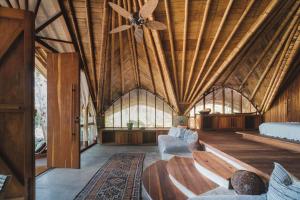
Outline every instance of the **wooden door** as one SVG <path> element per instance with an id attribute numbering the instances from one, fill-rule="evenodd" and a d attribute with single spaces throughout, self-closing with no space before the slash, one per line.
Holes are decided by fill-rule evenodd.
<path id="1" fill-rule="evenodd" d="M 59 54 L 48 54 L 47 63 L 48 109 L 48 153 L 47 157 L 48 163 L 48 167 L 71 168 L 80 168 L 80 119 L 79 121 L 80 113 L 80 75 L 79 56 L 75 53 L 63 53 Z"/>
<path id="2" fill-rule="evenodd" d="M 13 179 L 8 186 L 5 196 L 9 198 L 34 199 L 34 184 L 35 180 L 34 171 L 34 137 L 33 124 L 34 120 L 33 113 L 33 88 L 34 66 L 34 18 L 32 13 L 24 11 L 0 7 L 0 98 L 0 174 L 11 175 Z"/>

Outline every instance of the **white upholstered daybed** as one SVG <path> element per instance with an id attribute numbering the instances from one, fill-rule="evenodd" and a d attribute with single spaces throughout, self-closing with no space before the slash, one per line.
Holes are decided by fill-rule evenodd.
<path id="1" fill-rule="evenodd" d="M 291 140 L 298 142 L 300 142 L 300 122 L 268 122 L 266 123 L 262 123 L 259 127 L 260 134 L 273 137 Z"/>

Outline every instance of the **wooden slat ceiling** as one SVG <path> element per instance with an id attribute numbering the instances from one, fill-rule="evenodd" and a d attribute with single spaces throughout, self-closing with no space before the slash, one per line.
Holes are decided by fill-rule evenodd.
<path id="1" fill-rule="evenodd" d="M 265 111 L 271 103 L 291 65 L 299 50 L 299 1 L 293 0 L 160 0 L 152 18 L 166 24 L 168 29 L 164 31 L 151 31 L 144 28 L 144 39 L 143 43 L 137 43 L 133 36 L 133 29 L 112 35 L 108 32 L 113 28 L 129 22 L 107 7 L 109 1 L 116 3 L 131 12 L 138 11 L 145 2 L 144 0 L 68 0 L 49 1 L 41 0 L 44 9 L 38 11 L 36 23 L 37 27 L 61 11 L 64 13 L 37 35 L 63 40 L 59 41 L 42 40 L 60 52 L 70 51 L 72 47 L 80 53 L 83 67 L 89 79 L 90 87 L 98 112 L 102 112 L 115 100 L 123 94 L 137 87 L 146 89 L 162 97 L 180 113 L 186 113 L 212 86 L 230 86 L 244 93 L 261 111 Z M 37 1 L 29 1 L 29 6 L 33 11 Z M 8 6 L 7 1 L 1 0 L 1 6 Z M 17 7 L 15 0 L 10 0 L 13 7 Z M 66 42 L 73 41 L 74 47 Z M 69 33 L 66 25 L 69 25 Z"/>

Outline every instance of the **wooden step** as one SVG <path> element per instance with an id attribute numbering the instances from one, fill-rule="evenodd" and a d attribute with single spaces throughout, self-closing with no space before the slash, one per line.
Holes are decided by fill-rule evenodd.
<path id="1" fill-rule="evenodd" d="M 143 192 L 146 192 L 149 199 L 156 200 L 170 200 L 168 199 L 177 200 L 186 200 L 187 198 L 172 182 L 169 177 L 169 175 L 167 169 L 167 161 L 162 161 L 162 160 L 156 162 L 148 167 L 147 167 L 143 173 Z"/>
<path id="2" fill-rule="evenodd" d="M 230 179 L 233 174 L 237 169 L 228 163 L 213 154 L 209 152 L 203 151 L 197 151 L 193 152 L 194 163 L 197 170 L 212 181 L 221 186 L 227 188 L 229 188 L 230 184 Z"/>
<path id="3" fill-rule="evenodd" d="M 209 179 L 198 172 L 194 165 L 194 161 L 192 158 L 188 158 L 175 156 L 167 162 L 167 168 L 169 175 L 169 176 L 174 185 L 184 194 L 190 198 L 204 193 L 210 190 L 214 189 L 218 187 L 215 183 L 209 180 Z"/>

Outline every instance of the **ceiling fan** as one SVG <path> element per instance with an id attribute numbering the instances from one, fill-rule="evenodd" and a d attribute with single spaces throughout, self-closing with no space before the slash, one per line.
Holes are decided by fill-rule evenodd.
<path id="1" fill-rule="evenodd" d="M 134 35 L 136 39 L 136 41 L 140 43 L 141 42 L 143 41 L 143 31 L 142 26 L 144 26 L 147 28 L 154 30 L 165 30 L 166 26 L 162 23 L 157 21 L 153 21 L 149 20 L 149 16 L 150 17 L 157 6 L 158 2 L 158 0 L 149 0 L 144 4 L 139 12 L 131 13 L 130 13 L 126 10 L 118 5 L 111 2 L 109 2 L 110 7 L 119 14 L 130 21 L 130 25 L 122 25 L 110 31 L 111 34 L 120 32 L 128 29 L 132 27 L 135 27 Z"/>

